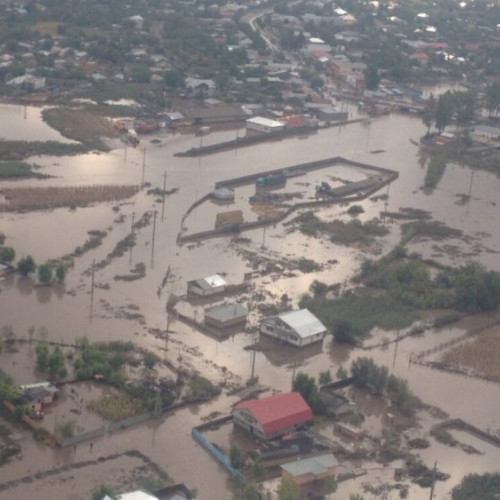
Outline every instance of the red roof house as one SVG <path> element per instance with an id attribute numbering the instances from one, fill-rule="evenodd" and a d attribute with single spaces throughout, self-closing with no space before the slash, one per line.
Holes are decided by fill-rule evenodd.
<path id="1" fill-rule="evenodd" d="M 298 392 L 292 392 L 290 393 L 283 393 L 265 398 L 245 401 L 238 403 L 233 410 L 233 420 L 235 424 L 243 428 L 253 435 L 265 440 L 273 439 L 293 431 L 306 423 L 314 417 L 310 407 Z"/>

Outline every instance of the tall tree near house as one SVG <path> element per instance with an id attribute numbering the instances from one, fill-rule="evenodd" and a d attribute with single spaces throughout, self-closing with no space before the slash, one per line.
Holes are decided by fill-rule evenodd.
<path id="1" fill-rule="evenodd" d="M 472 122 L 475 118 L 477 106 L 477 94 L 473 91 L 454 91 L 453 96 L 456 120 L 459 126 L 463 127 Z"/>
<path id="2" fill-rule="evenodd" d="M 436 115 L 435 117 L 436 127 L 441 134 L 446 127 L 450 124 L 453 116 L 454 110 L 454 99 L 452 93 L 449 91 L 440 96 L 437 103 L 436 108 Z"/>
<path id="3" fill-rule="evenodd" d="M 486 100 L 485 104 L 488 111 L 490 115 L 494 113 L 497 113 L 500 107 L 500 83 L 492 83 L 487 87 L 486 92 Z"/>
<path id="4" fill-rule="evenodd" d="M 431 93 L 428 99 L 424 108 L 422 121 L 427 128 L 427 135 L 429 135 L 431 127 L 435 120 L 436 112 L 436 107 L 437 103 L 432 93 Z"/>

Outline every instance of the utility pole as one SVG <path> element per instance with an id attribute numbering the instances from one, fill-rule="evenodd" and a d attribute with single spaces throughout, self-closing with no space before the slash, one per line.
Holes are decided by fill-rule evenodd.
<path id="1" fill-rule="evenodd" d="M 429 500 L 433 500 L 434 491 L 435 487 L 436 476 L 437 468 L 437 460 L 434 465 L 432 479 L 432 483 L 431 487 Z"/>
<path id="2" fill-rule="evenodd" d="M 154 213 L 153 226 L 152 240 L 151 247 L 152 247 L 151 254 L 151 260 L 153 263 L 154 251 L 155 237 L 156 219 L 157 215 L 157 211 L 155 209 Z"/>
<path id="3" fill-rule="evenodd" d="M 92 263 L 91 285 L 91 291 L 90 310 L 90 320 L 92 320 L 93 312 L 94 291 L 94 286 L 95 282 L 94 277 L 95 279 L 95 258 Z"/>
<path id="4" fill-rule="evenodd" d="M 146 147 L 144 147 L 143 154 L 142 172 L 141 183 L 141 190 L 144 186 L 145 171 L 146 159 L 146 151 L 147 151 Z"/>
<path id="5" fill-rule="evenodd" d="M 163 176 L 163 180 L 164 180 L 163 184 L 162 201 L 162 217 L 161 219 L 163 223 L 164 217 L 165 202 L 166 192 L 166 181 L 167 173 L 165 172 Z"/>
<path id="6" fill-rule="evenodd" d="M 135 214 L 135 212 L 132 212 L 131 233 L 130 231 L 131 236 L 132 235 L 134 235 Z M 131 266 L 132 260 L 132 245 L 130 246 L 129 257 L 129 263 Z"/>
<path id="7" fill-rule="evenodd" d="M 255 379 L 254 378 L 255 370 L 256 350 L 256 338 L 255 336 L 254 340 L 252 352 L 252 361 L 251 380 Z"/>
<path id="8" fill-rule="evenodd" d="M 397 353 L 399 340 L 400 332 L 398 329 L 397 333 L 395 345 L 393 360 L 393 368 L 394 368 L 396 360 Z"/>

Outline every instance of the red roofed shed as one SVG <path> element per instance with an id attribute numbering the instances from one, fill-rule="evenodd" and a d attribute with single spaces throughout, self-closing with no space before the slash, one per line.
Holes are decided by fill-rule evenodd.
<path id="1" fill-rule="evenodd" d="M 311 409 L 301 395 L 297 392 L 283 393 L 261 399 L 244 401 L 237 404 L 233 410 L 233 417 L 234 423 L 260 438 L 266 440 L 278 437 L 293 431 L 306 423 L 313 418 Z"/>

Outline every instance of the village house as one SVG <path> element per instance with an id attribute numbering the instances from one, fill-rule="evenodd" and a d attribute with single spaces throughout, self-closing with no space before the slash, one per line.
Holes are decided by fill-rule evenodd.
<path id="1" fill-rule="evenodd" d="M 223 292 L 226 288 L 227 284 L 225 280 L 219 275 L 215 274 L 201 279 L 192 280 L 187 282 L 187 293 L 204 297 L 214 295 Z"/>
<path id="2" fill-rule="evenodd" d="M 292 392 L 288 393 L 283 393 L 264 398 L 245 401 L 238 403 L 234 408 L 232 413 L 234 424 L 260 439 L 265 440 L 274 439 L 284 435 L 295 431 L 309 422 L 313 417 L 312 410 L 303 398 L 298 392 Z"/>
<path id="3" fill-rule="evenodd" d="M 246 126 L 247 130 L 249 130 L 263 133 L 267 133 L 276 132 L 284 129 L 285 125 L 281 122 L 263 117 L 257 116 L 246 120 Z"/>
<path id="4" fill-rule="evenodd" d="M 302 310 L 288 312 L 266 318 L 261 322 L 260 329 L 260 333 L 288 343 L 298 347 L 303 347 L 323 340 L 327 332 L 327 328 L 307 309 L 300 309 Z"/>
<path id="5" fill-rule="evenodd" d="M 316 481 L 320 481 L 336 475 L 339 462 L 333 454 L 325 454 L 291 462 L 281 465 L 282 479 L 289 478 L 293 479 L 297 485 L 302 486 Z"/>
<path id="6" fill-rule="evenodd" d="M 187 95 L 193 97 L 209 97 L 213 95 L 216 89 L 216 85 L 214 81 L 210 79 L 202 79 L 187 77 L 185 80 L 185 86 Z"/>
<path id="7" fill-rule="evenodd" d="M 246 323 L 248 311 L 242 304 L 236 303 L 232 303 L 228 304 L 219 305 L 204 311 L 204 320 L 206 325 L 222 329 Z"/>

